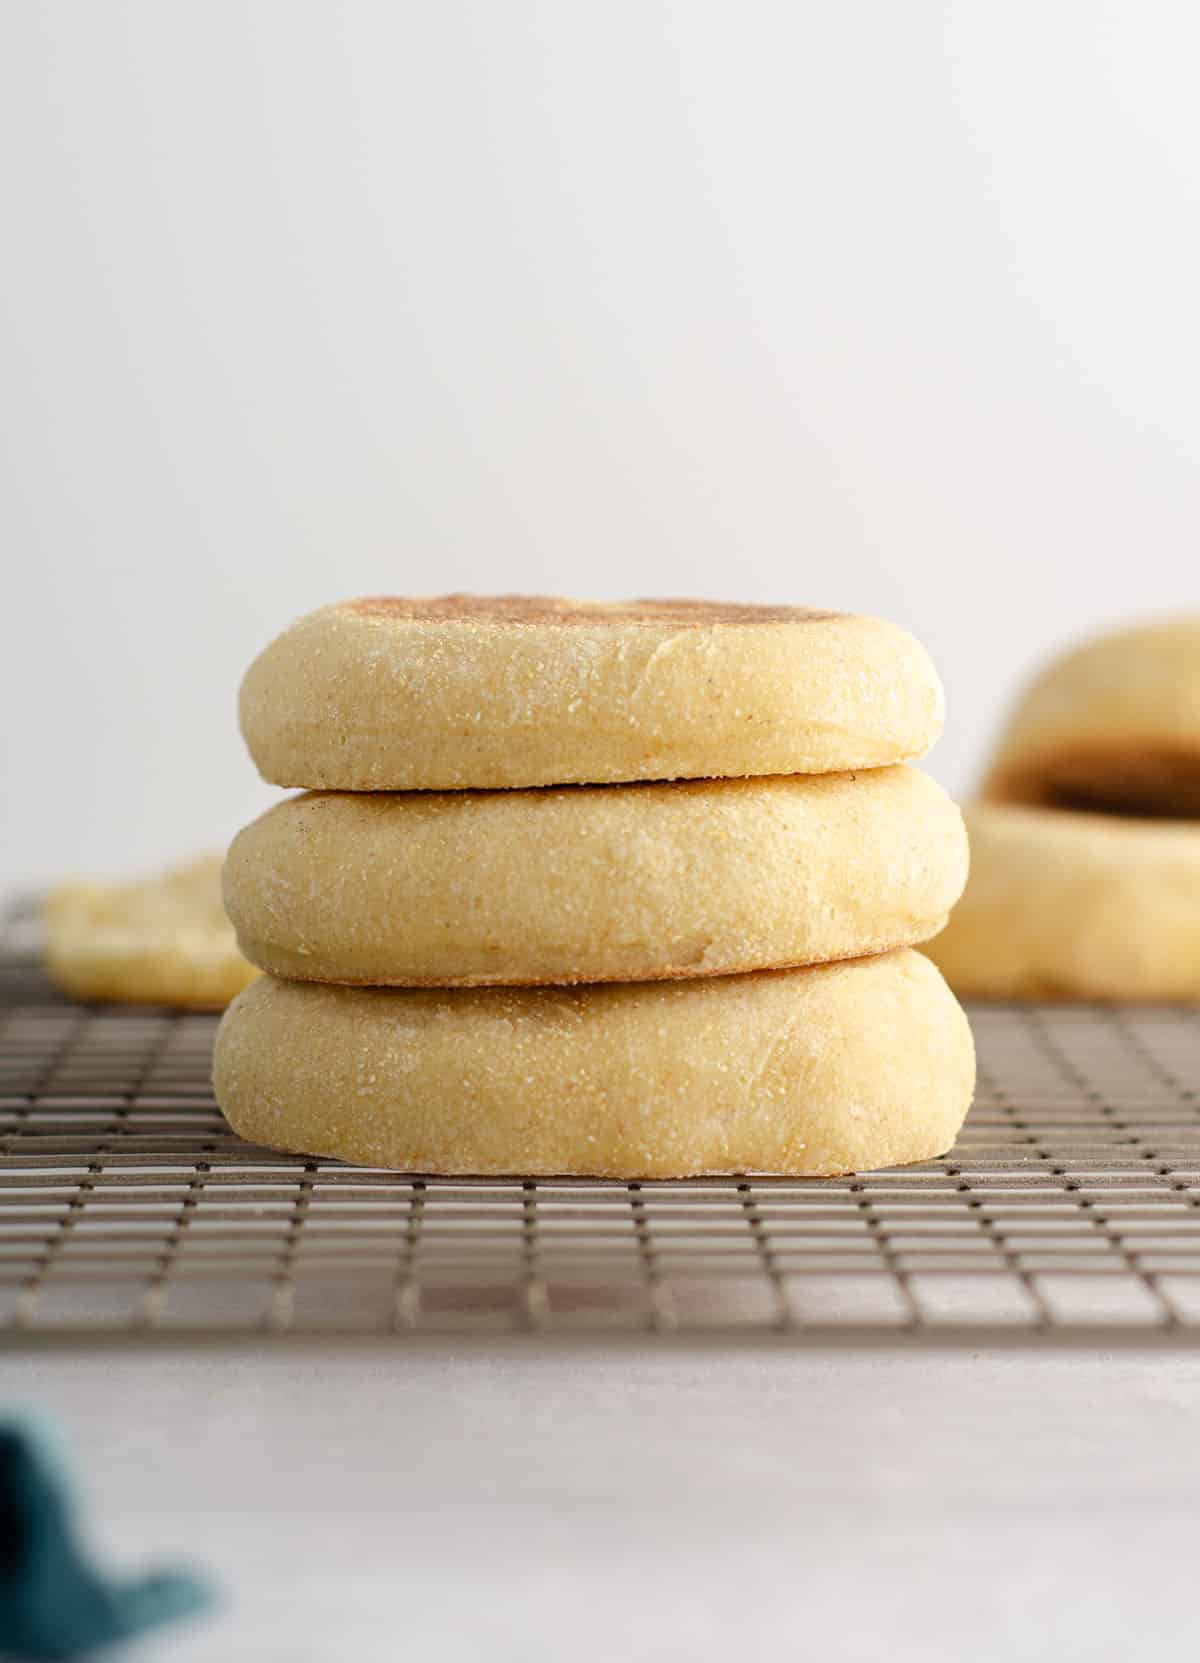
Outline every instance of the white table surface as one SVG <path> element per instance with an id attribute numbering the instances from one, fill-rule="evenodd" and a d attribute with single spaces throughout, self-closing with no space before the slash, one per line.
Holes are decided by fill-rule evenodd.
<path id="1" fill-rule="evenodd" d="M 78 1455 L 95 1543 L 121 1569 L 178 1557 L 208 1568 L 226 1590 L 221 1612 L 124 1653 L 142 1663 L 514 1660 L 789 1658 L 986 1659 L 1148 1659 L 1194 1643 L 1195 1565 L 1200 1529 L 1200 1358 L 1176 1353 L 910 1353 L 726 1348 L 568 1347 L 527 1338 L 511 1343 L 362 1344 L 352 1348 L 56 1351 L 7 1356 L 2 1367 L 7 1402 L 39 1405 L 59 1419 Z"/>

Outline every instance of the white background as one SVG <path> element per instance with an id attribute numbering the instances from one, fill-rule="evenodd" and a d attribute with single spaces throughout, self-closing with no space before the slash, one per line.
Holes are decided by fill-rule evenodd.
<path id="1" fill-rule="evenodd" d="M 3 567 L 2 877 L 141 866 L 225 838 L 268 797 L 241 750 L 234 723 L 235 683 L 252 654 L 296 613 L 352 592 L 528 589 L 610 597 L 651 592 L 840 606 L 895 616 L 926 640 L 946 675 L 951 720 L 931 766 L 954 790 L 966 790 L 1014 682 L 1048 647 L 1104 621 L 1196 602 L 1200 495 L 1200 114 L 1196 11 L 1186 4 L 759 0 L 420 0 L 391 4 L 289 0 L 9 0 L 0 6 L 0 551 Z"/>

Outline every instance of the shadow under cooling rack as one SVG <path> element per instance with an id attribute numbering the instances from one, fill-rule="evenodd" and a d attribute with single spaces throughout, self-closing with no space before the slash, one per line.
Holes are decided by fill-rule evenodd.
<path id="1" fill-rule="evenodd" d="M 209 1064 L 215 1018 L 147 1010 L 78 1007 L 60 1000 L 13 937 L 0 959 L 0 1323 L 8 1343 L 147 1335 L 553 1332 L 616 1336 L 650 1332 L 854 1341 L 1184 1341 L 1200 1336 L 1200 1012 L 981 1006 L 971 1011 L 981 1060 L 978 1097 L 958 1146 L 942 1161 L 847 1180 L 766 1179 L 636 1183 L 425 1179 L 279 1155 L 243 1144 L 226 1129 L 210 1093 Z"/>

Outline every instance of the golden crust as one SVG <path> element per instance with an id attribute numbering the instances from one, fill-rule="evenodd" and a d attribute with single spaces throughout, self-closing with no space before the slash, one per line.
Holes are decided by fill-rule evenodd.
<path id="1" fill-rule="evenodd" d="M 399 622 L 434 621 L 515 626 L 530 625 L 572 627 L 584 624 L 651 626 L 667 623 L 683 628 L 704 628 L 726 624 L 750 625 L 811 623 L 843 616 L 829 611 L 799 607 L 772 607 L 687 599 L 646 599 L 623 603 L 592 603 L 557 597 L 516 595 L 482 596 L 461 593 L 438 597 L 419 598 L 387 596 L 366 597 L 338 604 L 336 610 L 357 617 Z"/>
<path id="2" fill-rule="evenodd" d="M 235 1131 L 266 1146 L 415 1172 L 457 1174 L 571 1174 L 630 1179 L 738 1172 L 819 1176 L 932 1158 L 952 1145 L 968 1106 L 975 1081 L 973 1048 L 966 1018 L 930 963 L 905 950 L 850 963 L 679 983 L 623 984 L 578 989 L 362 990 L 262 979 L 232 1003 L 220 1026 L 213 1065 L 216 1096 Z"/>
<path id="3" fill-rule="evenodd" d="M 233 929 L 224 911 L 220 889 L 221 857 L 215 854 L 199 858 L 158 877 L 135 882 L 108 884 L 73 882 L 61 885 L 46 899 L 47 968 L 53 980 L 66 992 L 82 1000 L 164 1004 L 201 1009 L 220 1009 L 258 974 L 237 949 Z"/>
<path id="4" fill-rule="evenodd" d="M 458 986 L 560 984 L 692 977 L 829 961 L 914 944 L 938 932 L 965 882 L 967 853 L 960 812 L 932 779 L 899 766 L 861 774 L 473 793 L 315 794 L 284 801 L 238 834 L 225 867 L 225 900 L 246 956 L 277 976 L 357 985 Z"/>
<path id="5" fill-rule="evenodd" d="M 924 949 L 960 995 L 1005 998 L 1200 1002 L 1200 824 L 1124 818 L 1000 804 L 981 804 L 965 810 L 972 862 L 967 887 L 944 932 Z"/>
<path id="6" fill-rule="evenodd" d="M 353 791 L 489 788 L 828 772 L 890 765 L 923 754 L 941 729 L 943 693 L 924 650 L 905 632 L 880 620 L 786 608 L 741 608 L 701 602 L 639 602 L 610 607 L 540 598 L 375 598 L 327 607 L 298 621 L 259 655 L 242 682 L 241 729 L 261 774 L 278 785 Z"/>

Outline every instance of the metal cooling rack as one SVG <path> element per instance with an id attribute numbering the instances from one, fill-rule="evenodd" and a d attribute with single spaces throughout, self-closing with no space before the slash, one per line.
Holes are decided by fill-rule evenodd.
<path id="1" fill-rule="evenodd" d="M 0 1324 L 6 1344 L 137 1336 L 538 1331 L 619 1334 L 674 1331 L 837 1340 L 1189 1340 L 1200 1337 L 1200 1011 L 977 1006 L 972 1013 L 981 1062 L 979 1096 L 957 1148 L 942 1161 L 850 1179 L 618 1183 L 425 1179 L 284 1156 L 244 1144 L 225 1128 L 209 1089 L 213 1017 L 76 1006 L 55 995 L 38 970 L 27 921 L 17 920 L 0 943 Z"/>

